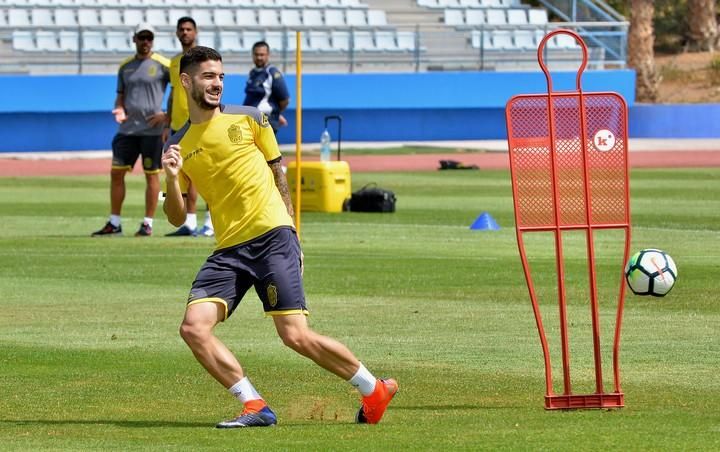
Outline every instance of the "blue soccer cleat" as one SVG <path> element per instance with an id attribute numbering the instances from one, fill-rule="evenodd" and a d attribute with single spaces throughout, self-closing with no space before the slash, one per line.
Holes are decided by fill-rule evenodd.
<path id="1" fill-rule="evenodd" d="M 236 418 L 218 423 L 215 427 L 221 429 L 236 428 L 259 427 L 268 427 L 277 424 L 277 419 L 275 414 L 267 405 L 257 412 L 245 410 Z"/>
<path id="2" fill-rule="evenodd" d="M 165 236 L 169 237 L 184 236 L 194 236 L 198 235 L 196 229 L 190 229 L 187 225 L 183 225 L 176 230 L 176 231 L 165 234 Z"/>

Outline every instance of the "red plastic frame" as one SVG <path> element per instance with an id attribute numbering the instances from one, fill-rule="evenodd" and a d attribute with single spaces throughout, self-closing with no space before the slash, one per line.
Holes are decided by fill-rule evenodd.
<path id="1" fill-rule="evenodd" d="M 580 79 L 587 64 L 587 46 L 574 31 L 559 29 L 547 34 L 538 46 L 538 62 L 547 79 L 547 94 L 514 96 L 506 105 L 506 115 L 517 241 L 544 357 L 546 384 L 545 409 L 616 408 L 624 406 L 624 395 L 620 387 L 619 350 L 625 288 L 621 266 L 620 285 L 613 344 L 613 392 L 604 392 L 602 372 L 599 311 L 593 231 L 597 229 L 622 229 L 625 233 L 623 267 L 629 256 L 630 223 L 628 165 L 627 106 L 623 98 L 615 93 L 583 93 Z M 565 230 L 584 230 L 586 234 L 595 375 L 595 394 L 572 394 L 562 235 Z M 557 278 L 563 381 L 563 394 L 554 394 L 550 353 L 523 239 L 524 232 L 550 232 L 554 233 Z M 582 51 L 583 59 L 576 77 L 576 90 L 567 92 L 553 92 L 551 75 L 543 61 L 545 44 L 557 34 L 567 34 L 575 38 Z"/>

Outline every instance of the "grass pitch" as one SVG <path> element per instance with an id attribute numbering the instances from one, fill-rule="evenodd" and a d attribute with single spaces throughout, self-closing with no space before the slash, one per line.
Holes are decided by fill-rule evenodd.
<path id="1" fill-rule="evenodd" d="M 379 426 L 359 426 L 352 423 L 359 398 L 347 384 L 283 347 L 253 293 L 217 332 L 240 359 L 253 382 L 280 417 L 277 428 L 217 431 L 213 424 L 239 411 L 239 405 L 201 369 L 176 333 L 190 283 L 213 245 L 207 238 L 162 238 L 172 228 L 159 214 L 153 238 L 131 238 L 141 218 L 143 180 L 131 177 L 123 222 L 127 238 L 91 239 L 88 234 L 103 225 L 108 205 L 108 177 L 0 179 L 0 285 L 2 292 L 0 327 L 0 450 L 513 450 L 717 450 L 720 446 L 720 379 L 716 378 L 720 355 L 720 219 L 720 171 L 716 169 L 681 170 L 635 170 L 632 175 L 633 250 L 654 246 L 668 251 L 679 265 L 679 282 L 667 298 L 627 297 L 622 336 L 621 365 L 625 409 L 547 413 L 543 408 L 544 380 L 541 352 L 515 242 L 509 175 L 504 171 L 352 174 L 355 188 L 372 181 L 397 193 L 396 214 L 303 214 L 302 238 L 306 260 L 305 283 L 313 327 L 346 343 L 376 375 L 397 377 L 402 389 Z M 583 236 L 569 234 L 566 240 L 573 375 L 577 391 L 593 391 Z M 559 363 L 552 240 L 543 234 L 529 237 L 528 244 L 555 362 Z M 620 236 L 609 230 L 598 236 L 604 362 L 608 362 L 619 268 Z M 470 231 L 469 226 L 482 211 L 490 212 L 503 229 L 493 232 Z"/>

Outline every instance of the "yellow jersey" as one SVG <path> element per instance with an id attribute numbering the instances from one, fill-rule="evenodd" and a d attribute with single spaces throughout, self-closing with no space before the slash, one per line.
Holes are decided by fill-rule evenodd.
<path id="1" fill-rule="evenodd" d="M 188 121 L 189 115 L 187 96 L 185 90 L 180 81 L 180 60 L 184 54 L 181 52 L 173 57 L 170 61 L 170 83 L 172 88 L 171 117 L 171 121 L 170 126 L 173 131 L 178 131 Z"/>
<path id="2" fill-rule="evenodd" d="M 190 182 L 208 204 L 213 219 L 218 249 L 228 248 L 254 239 L 273 229 L 283 226 L 293 227 L 293 221 L 281 196 L 268 162 L 278 161 L 281 157 L 275 136 L 266 116 L 255 107 L 227 106 L 222 105 L 220 114 L 208 121 L 198 124 L 189 122 L 167 141 L 166 148 L 173 144 L 180 144 L 183 161 L 179 182 L 183 193 L 187 192 L 187 188 Z"/>

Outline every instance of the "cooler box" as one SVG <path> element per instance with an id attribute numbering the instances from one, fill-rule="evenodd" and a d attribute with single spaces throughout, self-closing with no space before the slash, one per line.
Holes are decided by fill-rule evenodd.
<path id="1" fill-rule="evenodd" d="M 341 212 L 344 201 L 351 196 L 351 182 L 349 164 L 345 161 L 310 161 L 301 163 L 301 211 Z M 296 162 L 289 162 L 286 175 L 294 204 L 296 200 Z"/>

